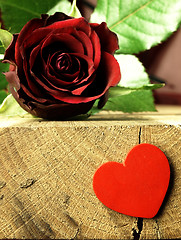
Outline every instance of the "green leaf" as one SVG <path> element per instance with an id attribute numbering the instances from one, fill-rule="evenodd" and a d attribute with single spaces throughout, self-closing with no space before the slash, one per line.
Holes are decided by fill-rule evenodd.
<path id="1" fill-rule="evenodd" d="M 124 87 L 118 86 L 111 88 L 110 88 L 109 92 L 109 96 L 110 98 L 117 97 L 124 95 L 126 95 L 136 91 L 143 90 L 154 90 L 162 87 L 166 85 L 164 84 L 146 84 L 148 85 L 144 85 L 140 87 Z"/>
<path id="2" fill-rule="evenodd" d="M 3 60 L 4 58 L 4 54 L 0 54 L 0 60 Z"/>
<path id="3" fill-rule="evenodd" d="M 109 90 L 110 96 L 107 103 L 103 109 L 106 110 L 110 110 L 127 112 L 150 111 L 155 111 L 154 104 L 154 100 L 150 89 L 155 89 L 163 86 L 163 84 L 150 84 L 149 78 L 141 62 L 135 56 L 131 55 L 125 55 L 119 54 L 121 55 L 114 55 L 119 63 L 121 71 L 122 77 L 120 82 L 117 87 L 114 87 Z"/>
<path id="4" fill-rule="evenodd" d="M 0 105 L 2 103 L 7 96 L 8 95 L 6 91 L 2 90 L 0 90 Z"/>
<path id="5" fill-rule="evenodd" d="M 11 93 L 10 95 L 9 95 L 5 98 L 3 102 L 0 106 L 0 115 L 1 117 L 6 116 L 16 116 L 25 117 L 23 116 L 33 117 L 32 115 L 28 113 L 20 107 L 20 106 L 17 102 L 12 95 Z"/>
<path id="6" fill-rule="evenodd" d="M 2 46 L 6 49 L 10 44 L 12 40 L 13 36 L 10 32 L 6 31 L 7 30 L 0 29 L 0 40 L 2 44 Z"/>
<path id="7" fill-rule="evenodd" d="M 153 46 L 168 38 L 178 27 L 181 21 L 181 0 L 167 0 L 169 1 L 161 0 L 99 0 L 97 6 L 91 18 L 91 22 L 107 22 L 109 28 L 118 35 L 119 41 L 119 45 L 120 49 L 117 51 L 120 53 L 137 53 L 144 50 L 149 49 Z"/>
<path id="8" fill-rule="evenodd" d="M 76 5 L 76 0 L 73 0 L 72 6 L 71 10 L 68 15 L 74 17 L 74 18 L 78 18 L 81 17 L 81 14 L 79 10 Z"/>
<path id="9" fill-rule="evenodd" d="M 62 12 L 68 15 L 69 15 L 70 12 L 72 8 L 71 3 L 67 0 L 62 0 L 60 1 L 51 9 L 47 12 L 49 15 L 52 15 L 56 12 Z"/>
<path id="10" fill-rule="evenodd" d="M 136 91 L 132 92 L 129 94 L 113 98 L 109 98 L 106 104 L 103 109 L 104 110 L 120 111 L 125 112 L 130 112 L 128 113 L 134 112 L 153 111 L 157 111 L 155 110 L 154 101 L 152 96 L 152 92 L 148 90 L 143 91 L 139 90 L 140 91 Z"/>
<path id="11" fill-rule="evenodd" d="M 78 9 L 76 5 L 76 0 L 73 1 L 72 6 L 71 3 L 67 0 L 63 0 L 61 1 L 51 9 L 48 12 L 48 14 L 52 15 L 53 14 L 56 12 L 63 12 L 68 15 L 76 18 L 81 17 L 80 11 Z"/>
<path id="12" fill-rule="evenodd" d="M 10 64 L 6 63 L 7 64 L 0 62 L 0 90 L 5 89 L 7 87 L 8 83 L 4 75 L 3 76 L 3 72 L 4 72 L 8 71 L 9 67 L 9 65 Z"/>
<path id="13" fill-rule="evenodd" d="M 39 18 L 41 14 L 45 14 L 46 13 L 51 9 L 52 9 L 59 3 L 63 2 L 61 6 L 62 7 L 61 11 L 64 12 L 64 5 L 66 10 L 68 0 L 67 1 L 63 0 L 17 0 L 19 1 L 11 0 L 0 0 L 0 5 L 2 16 L 3 21 L 6 28 L 7 29 L 11 29 L 9 30 L 13 33 L 19 33 L 22 28 L 30 19 L 35 18 Z"/>
<path id="14" fill-rule="evenodd" d="M 4 56 L 5 50 L 5 49 L 0 40 L 0 54 L 2 55 L 2 53 Z M 1 57 L 2 60 L 2 56 Z"/>
<path id="15" fill-rule="evenodd" d="M 98 105 L 99 99 L 97 99 L 94 104 L 92 108 L 89 110 L 88 114 L 90 115 L 94 115 L 101 111 L 103 109 L 98 109 Z"/>
<path id="16" fill-rule="evenodd" d="M 121 80 L 119 84 L 118 84 L 119 86 L 128 87 L 140 87 L 149 84 L 150 82 L 148 75 L 146 72 L 144 67 L 137 57 L 136 57 L 133 55 L 115 54 L 115 58 L 116 58 L 120 66 L 121 74 Z"/>
<path id="17" fill-rule="evenodd" d="M 114 87 L 109 90 L 109 93 L 110 97 L 114 97 L 129 94 L 135 91 L 142 90 L 152 90 L 160 88 L 164 86 L 164 84 L 152 84 L 148 83 L 150 82 L 148 75 L 145 70 L 144 66 L 142 64 L 138 59 L 138 58 L 133 55 L 132 55 L 115 54 L 115 58 L 116 58 L 120 66 L 121 72 L 121 76 L 122 74 L 121 80 L 117 87 Z"/>

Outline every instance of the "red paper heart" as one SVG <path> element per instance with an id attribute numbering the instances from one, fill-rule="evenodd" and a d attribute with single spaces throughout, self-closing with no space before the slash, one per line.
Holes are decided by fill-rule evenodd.
<path id="1" fill-rule="evenodd" d="M 131 149 L 124 163 L 112 162 L 108 162 L 100 166 L 95 173 L 93 180 L 93 188 L 96 195 L 103 204 L 111 209 L 124 214 L 136 217 L 151 218 L 156 215 L 163 201 L 169 184 L 170 174 L 170 167 L 167 158 L 161 150 L 155 146 L 150 144 L 139 144 Z"/>

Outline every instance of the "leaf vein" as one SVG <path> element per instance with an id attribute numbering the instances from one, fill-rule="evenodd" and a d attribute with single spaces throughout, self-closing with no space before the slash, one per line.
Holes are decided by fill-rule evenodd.
<path id="1" fill-rule="evenodd" d="M 128 34 L 126 34 L 120 31 L 121 32 L 117 31 L 117 34 L 119 34 L 119 37 L 123 37 L 129 40 L 133 41 L 137 41 L 139 40 L 132 35 L 131 36 Z"/>
<path id="2" fill-rule="evenodd" d="M 140 7 L 132 12 L 132 13 L 129 14 L 122 19 L 117 22 L 111 26 L 108 27 L 111 29 L 112 29 L 116 27 L 118 25 L 123 22 L 131 16 L 132 16 L 138 12 L 139 11 L 143 9 L 148 6 L 148 5 L 154 1 L 156 0 L 150 0 L 150 1 Z"/>
<path id="3" fill-rule="evenodd" d="M 22 7 L 19 5 L 18 5 L 11 3 L 3 1 L 0 1 L 0 3 L 3 3 L 5 5 L 16 8 L 20 10 L 22 10 L 26 12 L 30 13 L 39 17 L 40 17 L 40 13 L 30 10 L 26 8 Z"/>
<path id="4" fill-rule="evenodd" d="M 147 32 L 149 31 L 145 32 L 145 29 L 141 28 L 137 28 L 130 24 L 126 22 L 125 23 L 126 25 L 138 33 L 148 36 L 152 37 L 156 36 L 160 36 L 160 34 L 159 33 L 155 34 L 155 32 L 153 33 L 150 32 L 152 31 Z"/>
<path id="5" fill-rule="evenodd" d="M 137 14 L 137 18 L 141 19 L 140 20 L 150 24 L 152 24 L 156 26 L 158 26 L 164 28 L 166 28 L 164 27 L 168 25 L 166 23 L 164 24 L 160 22 L 157 21 L 157 22 L 152 21 L 152 19 L 148 19 L 147 17 L 147 19 L 142 16 L 138 15 Z M 131 26 L 127 23 L 129 22 L 125 22 L 125 24 L 128 24 L 126 25 Z M 155 32 L 153 35 L 155 36 Z"/>

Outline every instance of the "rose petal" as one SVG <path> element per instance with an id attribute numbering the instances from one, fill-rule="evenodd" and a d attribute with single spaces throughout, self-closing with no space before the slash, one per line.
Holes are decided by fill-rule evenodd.
<path id="1" fill-rule="evenodd" d="M 91 41 L 93 46 L 94 52 L 94 58 L 93 56 L 94 61 L 94 65 L 95 69 L 97 69 L 99 65 L 101 57 L 101 47 L 99 38 L 95 31 L 92 31 L 90 38 Z"/>
<path id="2" fill-rule="evenodd" d="M 45 47 L 48 47 L 44 45 L 43 47 L 42 46 L 42 44 L 45 43 L 48 38 L 52 35 L 58 35 L 62 33 L 70 34 L 75 30 L 71 27 L 67 28 L 59 29 L 53 31 L 53 33 L 51 29 L 42 28 L 35 30 L 32 34 L 32 36 L 28 37 L 20 48 L 20 51 L 23 58 L 25 54 L 25 53 L 32 45 L 35 45 L 34 49 L 35 48 Z M 34 63 L 35 57 L 34 53 L 31 53 L 32 57 L 33 57 L 31 60 L 31 68 L 33 64 Z M 44 62 L 48 59 L 44 59 L 43 55 L 41 60 L 46 66 L 46 62 Z M 47 57 L 50 53 L 50 48 L 47 55 Z M 55 47 L 55 44 L 52 46 Z M 37 47 L 36 44 L 37 44 L 38 44 Z M 34 51 L 34 50 L 35 49 L 31 50 Z M 33 58 L 34 60 L 32 60 Z M 34 44 L 33 43 L 34 41 Z"/>
<path id="3" fill-rule="evenodd" d="M 29 59 L 29 65 L 30 69 L 32 69 L 37 58 L 39 53 L 40 53 L 41 45 L 40 44 L 34 48 L 31 53 Z M 38 63 L 39 67 L 40 70 L 40 65 L 41 65 L 39 61 L 39 65 Z"/>
<path id="4" fill-rule="evenodd" d="M 88 77 L 83 80 L 86 81 L 86 84 L 83 85 L 83 83 L 81 83 L 81 85 L 80 84 L 78 86 L 76 86 L 75 90 L 71 91 L 71 92 L 73 95 L 81 95 L 83 91 L 84 91 L 94 80 L 95 79 L 95 75 L 92 75 L 91 77 Z M 83 86 L 81 86 L 82 84 Z"/>
<path id="5" fill-rule="evenodd" d="M 44 78 L 43 80 L 35 76 L 34 77 L 39 85 L 40 84 L 44 89 L 44 93 L 45 92 L 50 95 L 54 98 L 60 101 L 62 101 L 68 103 L 75 103 L 88 102 L 94 100 L 94 98 L 91 100 L 89 100 L 85 97 L 79 96 L 72 94 L 70 90 L 62 88 L 59 88 L 55 86 L 54 85 L 52 89 L 52 83 L 48 81 L 50 80 Z M 90 80 L 87 85 L 88 85 L 95 79 L 90 79 Z M 80 90 L 81 91 L 82 91 L 81 87 Z M 91 77 L 94 78 L 94 76 Z M 33 73 L 32 74 L 33 76 Z M 44 83 L 45 82 L 47 83 Z M 78 89 L 77 90 L 78 92 Z"/>
<path id="6" fill-rule="evenodd" d="M 89 87 L 88 86 L 84 92 L 81 93 L 84 95 L 74 95 L 69 92 L 66 92 L 66 89 L 61 89 L 64 91 L 60 91 L 53 89 L 52 89 L 47 85 L 49 84 L 45 84 L 38 78 L 36 78 L 37 83 L 41 84 L 46 91 L 53 97 L 58 100 L 60 100 L 67 103 L 85 103 L 99 98 L 105 94 L 105 93 L 109 88 L 110 87 L 115 85 L 119 82 L 121 77 L 119 65 L 115 58 L 110 54 L 106 52 L 103 52 L 98 72 L 96 78 L 98 80 L 94 81 Z M 106 66 L 110 66 L 107 69 Z"/>
<path id="7" fill-rule="evenodd" d="M 11 43 L 7 49 L 6 49 L 3 62 L 8 62 L 16 64 L 15 57 L 15 45 L 19 34 L 13 34 L 13 38 Z"/>
<path id="8" fill-rule="evenodd" d="M 59 104 L 52 104 L 47 106 L 45 105 L 34 102 L 32 102 L 28 103 L 32 106 L 32 110 L 29 110 L 30 113 L 36 116 L 41 117 L 45 119 L 54 120 L 62 120 L 73 117 L 78 115 L 87 113 L 92 107 L 94 103 L 94 101 L 92 101 L 92 102 L 76 104 L 68 104 L 60 102 Z"/>
<path id="9" fill-rule="evenodd" d="M 115 51 L 119 49 L 118 43 L 118 39 L 116 34 L 108 29 L 107 24 L 104 22 L 100 23 L 102 24 L 94 24 L 90 23 L 91 27 L 95 30 L 99 37 L 101 44 L 101 46 L 102 50 L 107 52 L 111 54 L 114 54 Z"/>
<path id="10" fill-rule="evenodd" d="M 50 83 L 49 79 L 42 75 L 38 76 L 36 76 L 31 70 L 31 75 L 33 76 L 37 83 L 37 85 L 41 86 L 42 89 L 44 89 L 43 92 L 46 93 L 59 100 L 61 100 L 60 98 L 62 94 L 62 92 L 70 92 L 67 88 L 59 87 L 55 85 L 51 82 Z"/>
<path id="11" fill-rule="evenodd" d="M 39 97 L 41 98 L 46 96 L 43 95 L 45 94 L 43 90 L 42 92 L 42 89 L 37 83 L 32 75 L 31 76 L 27 65 L 27 63 L 25 59 L 23 62 L 23 67 L 25 76 L 24 81 L 20 81 L 22 82 L 21 83 L 23 82 L 24 85 L 25 86 L 26 86 L 31 90 L 32 94 L 34 94 L 36 98 Z"/>
<path id="12" fill-rule="evenodd" d="M 57 74 L 58 75 L 52 75 L 49 69 L 49 65 L 47 68 L 47 71 L 46 75 L 43 76 L 46 76 L 50 81 L 51 79 L 52 84 L 56 84 L 54 85 L 58 87 L 62 86 L 67 87 L 69 90 L 69 86 L 72 86 L 72 84 L 71 80 L 73 79 L 77 79 L 77 78 L 79 74 L 79 72 L 75 72 L 74 74 L 65 74 L 65 73 L 61 75 L 61 76 Z"/>
<path id="13" fill-rule="evenodd" d="M 21 83 L 21 87 L 19 91 L 18 90 L 19 96 L 23 98 L 22 94 L 23 95 L 28 95 L 24 97 L 25 101 L 27 101 L 27 96 L 32 99 L 40 103 L 45 103 L 49 102 L 47 103 L 51 102 L 50 100 L 50 96 L 47 96 L 47 95 L 45 92 L 43 96 L 45 97 L 44 98 L 42 97 L 38 97 L 31 93 L 30 89 L 29 89 L 25 86 L 22 84 Z M 22 92 L 23 89 L 24 94 L 20 93 Z"/>
<path id="14" fill-rule="evenodd" d="M 58 70 L 56 73 L 56 69 L 53 68 L 53 66 L 51 66 L 51 62 L 50 62 L 55 55 L 59 53 L 55 53 L 54 55 L 48 58 L 47 65 L 44 61 L 43 64 L 41 71 L 38 70 L 40 70 L 40 66 L 39 62 L 42 60 L 37 59 L 37 60 L 34 65 L 33 68 L 30 68 L 30 71 L 34 73 L 34 75 L 40 76 L 41 79 L 41 75 L 45 80 L 46 78 L 46 82 L 48 82 L 48 85 L 52 85 L 52 87 L 57 87 L 57 89 L 61 88 L 61 86 L 62 86 L 68 89 L 73 85 L 75 80 L 77 79 L 79 75 L 80 69 L 78 69 L 73 73 L 60 73 Z"/>
<path id="15" fill-rule="evenodd" d="M 3 74 L 5 75 L 8 82 L 12 87 L 16 89 L 17 92 L 20 88 L 20 81 L 18 77 L 16 72 L 14 71 L 10 71 Z"/>
<path id="16" fill-rule="evenodd" d="M 99 84 L 101 86 L 96 86 L 101 89 L 102 87 L 102 86 L 106 85 L 104 92 L 110 87 L 114 86 L 118 84 L 121 78 L 121 75 L 119 63 L 117 61 L 112 55 L 106 52 L 102 52 L 102 55 L 101 60 L 97 74 L 97 78 L 100 79 Z M 108 66 L 110 67 L 105 67 Z"/>
<path id="17" fill-rule="evenodd" d="M 73 35 L 74 36 L 81 42 L 84 48 L 84 54 L 91 58 L 93 58 L 93 48 L 92 43 L 90 39 L 85 33 L 81 31 L 76 31 L 75 29 L 75 33 L 72 33 Z"/>
<path id="18" fill-rule="evenodd" d="M 109 88 L 118 84 L 121 78 L 121 76 L 119 64 L 115 58 L 110 54 L 106 52 L 102 52 L 102 55 L 100 64 L 96 74 L 96 80 L 81 94 L 88 97 L 86 98 L 90 100 L 97 99 L 104 95 Z"/>
<path id="19" fill-rule="evenodd" d="M 107 90 L 104 95 L 100 97 L 98 104 L 97 108 L 98 106 L 98 109 L 102 109 L 106 103 L 109 97 L 109 90 Z"/>
<path id="20" fill-rule="evenodd" d="M 56 22 L 51 25 L 50 25 L 46 27 L 53 30 L 58 29 L 69 27 L 70 27 L 70 26 L 77 29 L 78 30 L 80 30 L 84 32 L 89 36 L 90 36 L 91 32 L 91 28 L 89 24 L 85 19 L 86 18 L 80 17 L 82 18 L 77 18 L 69 19 L 64 21 L 60 21 Z"/>
<path id="21" fill-rule="evenodd" d="M 25 55 L 23 61 L 23 66 L 20 68 L 18 68 L 18 72 L 17 73 L 20 79 L 21 84 L 22 84 L 28 88 L 31 92 L 31 93 L 35 95 L 35 99 L 37 97 L 43 98 L 41 97 L 44 97 L 44 91 L 42 91 L 42 89 L 37 83 L 34 78 L 30 73 L 28 59 L 30 57 Z M 39 66 L 41 66 L 40 64 Z"/>
<path id="22" fill-rule="evenodd" d="M 79 41 L 74 37 L 69 34 L 65 33 L 60 33 L 62 34 L 52 34 L 46 39 L 42 45 L 41 50 L 43 52 L 45 48 L 57 42 L 59 46 L 59 48 L 58 50 L 64 49 L 66 46 L 67 52 L 71 51 L 70 52 L 84 53 L 84 49 L 81 42 Z"/>
<path id="23" fill-rule="evenodd" d="M 64 56 L 68 56 L 66 57 L 70 59 L 68 60 L 71 61 L 71 65 L 70 69 L 63 71 L 57 68 L 56 64 L 55 62 L 53 67 L 53 61 L 57 62 L 57 57 L 59 53 L 56 53 L 49 57 L 47 62 L 47 66 L 44 66 L 44 69 L 46 69 L 46 74 L 51 76 L 55 76 L 56 78 L 55 80 L 58 84 L 57 78 L 59 78 L 62 83 L 66 85 L 68 85 L 72 84 L 72 80 L 78 77 L 80 70 L 80 63 L 77 63 L 77 66 L 72 66 L 75 65 L 74 62 L 71 57 L 70 54 L 63 53 L 60 55 Z M 54 59 L 55 57 L 55 61 Z M 71 69 L 72 68 L 74 69 Z M 60 83 L 59 84 L 60 86 Z"/>
<path id="24" fill-rule="evenodd" d="M 37 98 L 23 85 L 18 76 L 16 72 L 14 71 L 10 71 L 5 73 L 4 73 L 8 82 L 9 82 L 9 88 L 12 94 L 16 95 L 17 97 L 20 90 L 21 92 L 22 90 L 23 88 L 25 92 L 29 97 L 33 97 L 31 98 L 37 100 Z M 47 102 L 47 99 L 45 99 L 40 102 Z"/>
<path id="25" fill-rule="evenodd" d="M 82 76 L 79 75 L 79 77 L 76 72 L 75 74 L 77 75 L 72 74 L 64 73 L 59 75 L 59 79 L 57 79 L 57 76 L 55 77 L 52 76 L 50 72 L 51 71 L 47 71 L 47 76 L 48 77 L 44 76 L 46 78 L 46 82 L 53 87 L 52 82 L 57 86 L 54 85 L 55 88 L 65 91 L 68 89 L 70 92 L 72 87 L 74 89 L 76 90 L 71 92 L 74 94 L 81 94 L 82 91 L 89 85 L 90 85 L 93 80 L 93 79 L 89 77 L 95 72 L 93 61 L 88 57 L 82 54 L 74 53 L 70 53 L 69 55 L 79 59 L 81 62 L 81 68 L 84 68 L 81 70 L 82 69 L 78 70 L 86 73 Z M 41 81 L 40 84 L 42 84 L 43 87 L 46 88 L 43 81 Z M 66 82 L 62 81 L 62 77 L 64 81 L 65 80 L 67 79 L 67 83 L 65 85 L 64 83 Z M 82 66 L 86 64 L 87 64 L 86 68 Z M 46 68 L 49 69 L 49 66 Z M 37 81 L 39 81 L 38 78 Z M 50 80 L 52 81 L 51 83 Z"/>
<path id="26" fill-rule="evenodd" d="M 20 47 L 20 51 L 23 59 L 25 54 L 25 53 L 27 50 L 29 48 L 33 46 L 37 47 L 37 46 L 42 44 L 45 40 L 44 40 L 48 35 L 51 31 L 50 29 L 41 28 L 36 30 L 28 37 L 27 38 Z"/>
<path id="27" fill-rule="evenodd" d="M 59 21 L 63 21 L 68 19 L 72 19 L 72 17 L 68 16 L 65 14 L 61 12 L 56 12 L 55 14 L 47 17 L 46 21 L 45 26 L 47 26 Z"/>
<path id="28" fill-rule="evenodd" d="M 26 38 L 30 36 L 34 30 L 39 28 L 43 27 L 46 21 L 45 19 L 41 19 L 35 18 L 31 20 L 22 28 L 22 29 L 17 39 L 15 47 L 15 60 L 17 64 L 23 60 L 21 60 L 21 56 L 19 50 L 19 49 L 21 45 L 26 39 Z"/>

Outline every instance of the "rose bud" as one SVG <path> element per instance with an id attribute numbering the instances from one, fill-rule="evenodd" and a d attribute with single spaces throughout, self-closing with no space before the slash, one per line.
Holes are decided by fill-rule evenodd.
<path id="1" fill-rule="evenodd" d="M 61 13 L 56 13 L 50 17 L 46 14 L 42 15 L 41 19 L 36 18 L 29 21 L 23 28 L 19 34 L 14 34 L 13 41 L 7 49 L 5 53 L 4 62 L 10 63 L 10 67 L 9 72 L 4 73 L 9 84 L 10 91 L 21 107 L 33 115 L 48 119 L 66 119 L 78 115 L 87 113 L 92 107 L 96 99 L 100 99 L 98 105 L 101 109 L 106 102 L 109 88 L 119 83 L 121 77 L 119 65 L 113 55 L 118 48 L 118 40 L 116 35 L 108 29 L 106 23 L 96 24 L 88 23 L 83 17 L 79 18 L 73 18 Z"/>

